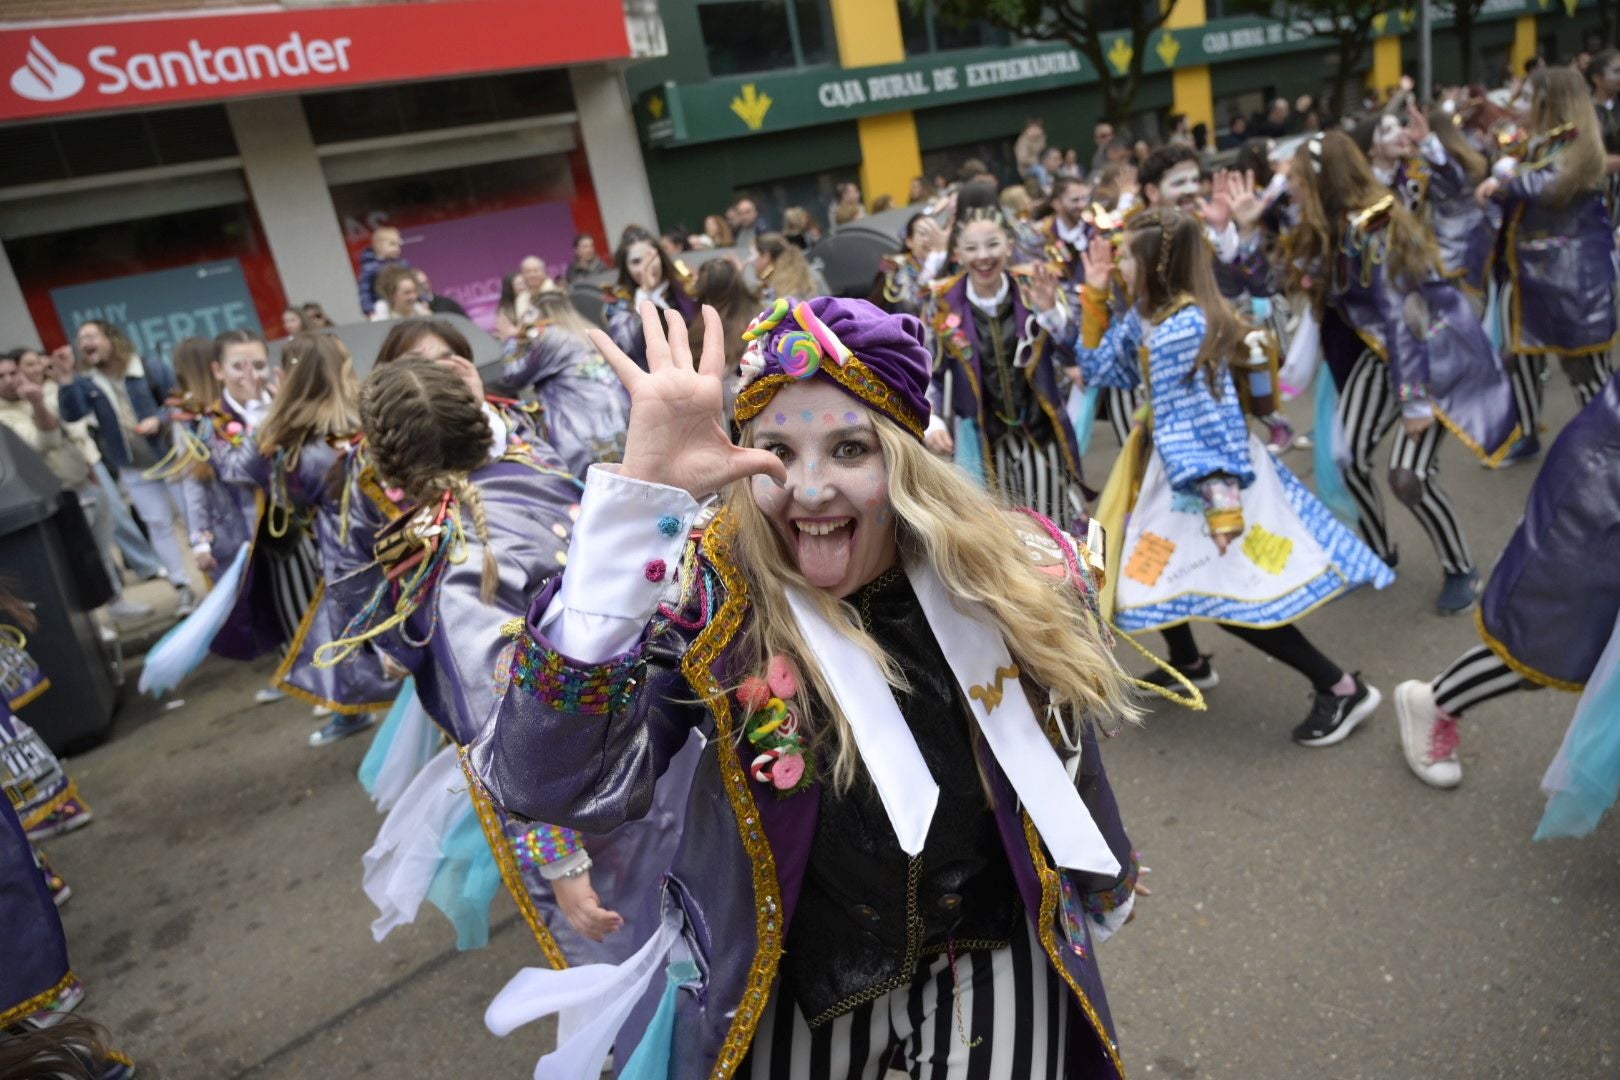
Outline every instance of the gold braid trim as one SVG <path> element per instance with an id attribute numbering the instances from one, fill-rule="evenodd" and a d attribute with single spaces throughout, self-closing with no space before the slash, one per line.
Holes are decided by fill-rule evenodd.
<path id="1" fill-rule="evenodd" d="M 712 1075 L 715 1080 L 730 1078 L 744 1059 L 768 1002 L 782 952 L 783 930 L 779 883 L 773 853 L 759 821 L 753 794 L 734 747 L 734 732 L 729 697 L 714 675 L 711 667 L 740 631 L 748 604 L 748 588 L 732 557 L 732 544 L 739 530 L 729 510 L 722 509 L 704 533 L 703 552 L 724 584 L 725 596 L 717 613 L 689 647 L 680 665 L 690 687 L 703 699 L 715 718 L 719 768 L 742 844 L 751 860 L 754 889 L 757 949 L 750 963 L 747 986 L 718 1055 Z"/>
<path id="2" fill-rule="evenodd" d="M 22 823 L 26 832 L 37 827 L 52 813 L 58 810 L 69 801 L 78 797 L 78 792 L 76 781 L 70 779 L 63 791 L 30 814 Z"/>
<path id="3" fill-rule="evenodd" d="M 70 969 L 58 983 L 47 990 L 27 1000 L 0 1014 L 0 1028 L 4 1028 L 51 1006 L 68 990 L 76 979 Z"/>
<path id="4" fill-rule="evenodd" d="M 48 677 L 43 677 L 40 682 L 22 695 L 8 704 L 13 713 L 19 711 L 24 707 L 34 701 L 50 688 L 52 684 Z"/>
<path id="5" fill-rule="evenodd" d="M 915 436 L 921 438 L 926 430 L 927 418 L 912 411 L 896 393 L 857 358 L 851 357 L 845 364 L 823 363 L 818 369 L 856 397 L 898 422 Z M 768 375 L 757 379 L 738 395 L 735 404 L 735 415 L 738 423 L 746 423 L 764 410 L 778 389 L 782 386 L 802 381 L 784 373 Z"/>
<path id="6" fill-rule="evenodd" d="M 324 707 L 342 715 L 357 715 L 380 711 L 385 713 L 392 707 L 392 701 L 346 704 L 324 698 L 289 682 L 288 677 L 296 665 L 319 612 L 325 595 L 326 584 L 324 579 L 317 584 L 316 591 L 301 621 L 297 632 L 282 661 L 272 676 L 272 685 L 287 694 L 310 705 Z"/>
<path id="7" fill-rule="evenodd" d="M 1039 834 L 1029 814 L 1025 811 L 1022 815 L 1025 834 L 1034 868 L 1041 884 L 1041 902 L 1037 929 L 1043 947 L 1053 968 L 1069 987 L 1098 1037 L 1120 1080 L 1124 1080 L 1125 1072 L 1117 1047 L 1090 1001 L 1065 964 L 1056 937 L 1056 913 L 1061 891 L 1061 879 L 1046 858 Z"/>
<path id="8" fill-rule="evenodd" d="M 1578 694 L 1584 690 L 1585 684 L 1559 679 L 1541 672 L 1513 656 L 1507 646 L 1493 635 L 1485 626 L 1483 609 L 1482 605 L 1475 610 L 1475 625 L 1484 643 L 1504 664 L 1521 677 L 1539 685 Z"/>
<path id="9" fill-rule="evenodd" d="M 464 746 L 459 749 L 460 765 L 469 782 L 469 792 L 475 805 L 484 834 L 498 865 L 503 881 L 551 968 L 560 971 L 570 966 L 557 942 L 540 917 L 537 907 L 523 880 L 504 829 L 491 800 L 472 771 L 468 758 L 469 748 Z"/>

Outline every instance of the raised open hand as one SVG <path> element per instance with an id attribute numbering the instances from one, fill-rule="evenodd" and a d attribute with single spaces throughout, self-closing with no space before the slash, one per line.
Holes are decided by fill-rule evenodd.
<path id="1" fill-rule="evenodd" d="M 1422 143 L 1431 134 L 1432 130 L 1425 112 L 1419 108 L 1415 101 L 1409 101 L 1407 105 L 1407 131 L 1414 144 Z"/>
<path id="2" fill-rule="evenodd" d="M 682 488 L 701 500 L 736 480 L 763 473 L 785 483 L 786 468 L 777 456 L 765 450 L 740 448 L 732 444 L 723 419 L 724 332 L 717 311 L 705 304 L 702 313 L 705 323 L 702 356 L 694 367 L 686 324 L 677 310 L 667 311 L 668 335 L 657 307 L 649 301 L 640 305 L 649 369 L 644 372 L 600 330 L 590 330 L 591 340 L 631 394 L 631 410 L 621 473 L 628 477 Z"/>
<path id="3" fill-rule="evenodd" d="M 1050 265 L 1044 262 L 1039 262 L 1035 265 L 1032 279 L 1029 286 L 1030 299 L 1036 311 L 1043 313 L 1051 310 L 1056 306 L 1059 287 L 1059 282 Z"/>
<path id="4" fill-rule="evenodd" d="M 1257 192 L 1253 171 L 1227 172 L 1227 201 L 1231 211 L 1231 216 L 1241 233 L 1250 234 L 1257 228 L 1264 214 L 1266 205 L 1263 196 Z"/>
<path id="5" fill-rule="evenodd" d="M 1114 252 L 1112 243 L 1108 239 L 1098 236 L 1081 253 L 1085 284 L 1097 291 L 1106 292 L 1110 291 L 1114 266 Z"/>

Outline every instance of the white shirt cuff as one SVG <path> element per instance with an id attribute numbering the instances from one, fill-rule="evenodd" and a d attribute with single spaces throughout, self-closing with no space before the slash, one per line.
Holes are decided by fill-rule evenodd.
<path id="1" fill-rule="evenodd" d="M 1403 419 L 1425 419 L 1434 417 L 1434 410 L 1432 404 L 1425 400 L 1413 400 L 1402 403 L 1401 412 Z"/>
<path id="2" fill-rule="evenodd" d="M 1123 927 L 1134 909 L 1135 893 L 1127 897 L 1118 907 L 1102 916 L 1093 916 L 1090 928 L 1093 945 L 1100 945 L 1111 937 Z"/>
<path id="3" fill-rule="evenodd" d="M 1444 146 L 1432 131 L 1419 145 L 1422 154 L 1430 163 L 1436 166 L 1445 166 L 1449 159 Z"/>
<path id="4" fill-rule="evenodd" d="M 928 284 L 937 278 L 945 263 L 946 257 L 946 252 L 940 251 L 931 251 L 923 262 L 919 275 L 920 284 Z"/>
<path id="5" fill-rule="evenodd" d="M 1055 339 L 1061 338 L 1063 330 L 1067 328 L 1069 321 L 1069 314 L 1066 306 L 1061 302 L 1049 310 L 1036 313 L 1036 323 L 1044 329 Z"/>
<path id="6" fill-rule="evenodd" d="M 597 464 L 588 469 L 579 518 L 570 541 L 567 566 L 559 588 L 539 623 L 554 649 L 578 663 L 599 664 L 634 648 L 673 580 L 700 504 L 686 490 L 624 477 L 612 468 Z"/>
<path id="7" fill-rule="evenodd" d="M 1228 222 L 1224 228 L 1220 230 L 1205 227 L 1218 259 L 1223 263 L 1231 263 L 1236 257 L 1239 250 L 1239 238 L 1238 231 L 1234 223 Z"/>

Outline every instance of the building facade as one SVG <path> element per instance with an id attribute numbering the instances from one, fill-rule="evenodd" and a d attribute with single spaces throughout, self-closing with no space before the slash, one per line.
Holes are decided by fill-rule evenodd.
<path id="1" fill-rule="evenodd" d="M 502 279 L 528 253 L 561 267 L 580 232 L 605 245 L 630 221 L 651 222 L 654 213 L 621 71 L 630 60 L 663 49 L 656 7 L 641 0 L 427 0 L 363 3 L 298 0 L 247 5 L 216 0 L 84 0 L 68 21 L 60 3 L 11 0 L 0 30 L 0 143 L 8 166 L 0 177 L 0 347 L 60 344 L 84 318 L 108 318 L 126 328 L 144 355 L 161 355 L 181 337 L 246 325 L 280 337 L 282 309 L 314 300 L 339 322 L 361 318 L 355 267 L 374 227 L 390 223 L 403 229 L 406 257 L 473 314 L 492 310 Z"/>
<path id="2" fill-rule="evenodd" d="M 1062 43 L 1020 42 L 987 26 L 954 26 L 913 0 L 661 0 L 669 48 L 665 57 L 634 64 L 627 72 L 655 205 L 663 227 L 693 231 L 742 192 L 754 197 L 773 223 L 787 205 L 826 209 L 838 181 L 860 181 L 868 203 L 885 193 L 903 204 L 912 178 L 952 172 L 964 159 L 979 158 L 1004 177 L 1011 177 L 1013 140 L 1030 117 L 1045 120 L 1049 144 L 1076 148 L 1089 160 L 1093 125 L 1103 112 L 1097 73 L 1090 61 Z M 1254 114 L 1268 99 L 1312 94 L 1320 101 L 1333 82 L 1336 56 L 1330 42 L 1304 25 L 1229 12 L 1220 0 L 1178 0 L 1166 25 L 1148 39 L 1143 81 L 1129 123 L 1136 131 L 1156 136 L 1174 113 L 1219 131 L 1235 113 Z M 1595 0 L 1488 0 L 1474 31 L 1475 79 L 1493 82 L 1534 54 L 1565 58 L 1586 47 L 1599 25 Z M 1369 55 L 1350 81 L 1381 90 L 1417 68 L 1415 10 L 1392 5 Z M 1436 84 L 1457 80 L 1461 66 L 1449 18 L 1437 18 L 1433 40 Z M 1132 57 L 1128 33 L 1107 38 L 1107 63 L 1124 72 Z"/>

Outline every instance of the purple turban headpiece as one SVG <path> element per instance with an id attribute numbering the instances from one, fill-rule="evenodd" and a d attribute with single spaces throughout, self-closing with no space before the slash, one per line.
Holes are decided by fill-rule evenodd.
<path id="1" fill-rule="evenodd" d="M 742 337 L 750 343 L 742 361 L 743 388 L 735 401 L 735 418 L 742 424 L 759 414 L 782 386 L 820 373 L 868 406 L 889 417 L 920 439 L 926 430 L 931 410 L 927 395 L 932 367 L 920 320 L 913 316 L 889 314 L 866 300 L 823 297 L 802 301 L 781 298 L 752 322 Z"/>

